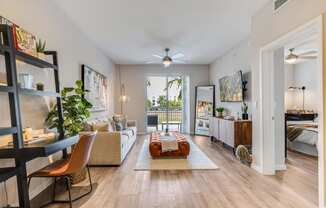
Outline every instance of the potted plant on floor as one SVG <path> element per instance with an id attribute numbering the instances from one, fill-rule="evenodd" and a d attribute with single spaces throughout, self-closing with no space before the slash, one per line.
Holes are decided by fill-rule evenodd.
<path id="1" fill-rule="evenodd" d="M 219 118 L 223 118 L 223 113 L 225 110 L 225 108 L 221 107 L 217 107 L 219 108 L 216 108 L 217 113 L 217 117 Z"/>
<path id="2" fill-rule="evenodd" d="M 84 98 L 85 91 L 83 89 L 83 84 L 81 80 L 77 80 L 75 83 L 76 87 L 65 88 L 61 91 L 61 95 L 62 107 L 64 118 L 64 125 L 65 135 L 70 136 L 76 135 L 83 130 L 85 121 L 90 117 L 90 109 L 92 108 L 92 104 L 88 100 Z M 57 105 L 54 105 L 46 118 L 46 122 L 49 128 L 59 128 L 59 120 L 57 110 Z M 72 176 L 72 182 L 77 183 L 85 179 L 86 175 L 86 171 L 82 171 L 80 174 Z"/>

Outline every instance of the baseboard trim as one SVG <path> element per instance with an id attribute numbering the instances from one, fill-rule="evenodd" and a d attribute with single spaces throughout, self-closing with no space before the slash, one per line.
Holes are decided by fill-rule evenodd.
<path id="1" fill-rule="evenodd" d="M 278 164 L 280 165 L 276 165 L 275 168 L 276 171 L 282 171 L 287 170 L 287 168 L 286 164 Z"/>
<path id="2" fill-rule="evenodd" d="M 263 172 L 262 167 L 257 165 L 258 164 L 251 164 L 251 168 L 258 172 L 258 173 L 263 174 Z"/>

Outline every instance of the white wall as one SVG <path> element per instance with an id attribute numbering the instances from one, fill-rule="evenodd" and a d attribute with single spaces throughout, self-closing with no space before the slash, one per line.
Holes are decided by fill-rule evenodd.
<path id="1" fill-rule="evenodd" d="M 59 62 L 61 87 L 74 85 L 74 81 L 81 78 L 81 64 L 86 64 L 98 71 L 106 75 L 109 79 L 109 103 L 108 112 L 104 112 L 98 113 L 93 116 L 98 116 L 106 114 L 112 114 L 114 111 L 114 103 L 113 99 L 115 83 L 115 68 L 114 63 L 91 43 L 70 21 L 51 1 L 35 0 L 24 1 L 18 0 L 1 0 L 0 15 L 4 16 L 30 32 L 38 36 L 47 41 L 47 49 L 58 51 L 58 60 Z M 39 180 L 36 179 L 31 185 L 31 196 L 33 197 L 48 185 L 48 181 L 43 179 Z M 31 161 L 28 165 L 28 172 L 38 169 L 49 163 L 50 158 L 42 158 Z M 12 179 L 7 182 L 10 191 L 9 196 L 11 202 L 17 202 L 16 185 L 15 181 Z M 38 109 L 46 109 L 39 103 L 41 99 L 28 99 L 35 103 L 28 106 Z M 30 114 L 36 120 L 44 120 L 44 114 Z M 4 202 L 4 195 L 1 184 L 0 201 L 0 208 Z M 5 161 L 1 160 L 0 166 L 9 165 L 11 161 Z M 6 120 L 1 119 L 4 123 L 8 123 L 8 116 Z M 9 114 L 2 110 L 5 114 L 1 113 L 2 116 Z M 48 83 L 45 76 L 43 82 Z M 27 67 L 30 69 L 30 66 L 22 66 L 22 68 Z"/>
<path id="2" fill-rule="evenodd" d="M 326 1 L 322 0 L 314 0 L 310 1 L 302 0 L 292 0 L 285 6 L 281 10 L 276 13 L 273 12 L 273 5 L 272 1 L 253 16 L 252 21 L 252 28 L 251 41 L 253 48 L 252 53 L 252 84 L 253 102 L 257 103 L 256 107 L 253 111 L 253 153 L 256 159 L 255 164 L 256 166 L 261 168 L 262 153 L 261 149 L 262 145 L 260 138 L 260 117 L 259 100 L 260 90 L 259 86 L 260 75 L 259 71 L 260 61 L 260 49 L 267 44 L 279 38 L 289 32 L 315 18 L 326 11 Z"/>
<path id="3" fill-rule="evenodd" d="M 138 127 L 140 132 L 145 132 L 145 107 L 146 85 L 146 77 L 151 76 L 182 75 L 189 76 L 190 80 L 190 93 L 190 132 L 193 132 L 194 127 L 194 123 L 195 93 L 195 86 L 200 85 L 204 85 L 209 84 L 209 74 L 207 65 L 172 65 L 170 68 L 166 69 L 160 65 L 125 65 L 117 67 L 120 71 L 121 75 L 121 83 L 126 85 L 125 86 L 126 95 L 130 97 L 130 101 L 126 105 L 124 108 L 124 112 L 128 117 L 130 119 L 135 119 L 138 123 Z M 120 112 L 120 104 L 117 103 L 117 112 Z M 118 80 L 116 89 L 119 90 Z"/>
<path id="4" fill-rule="evenodd" d="M 287 78 L 287 82 L 292 84 L 289 86 L 299 87 L 306 86 L 305 95 L 305 110 L 312 110 L 316 112 L 318 109 L 318 81 L 317 83 L 318 77 L 318 73 L 317 60 L 309 60 L 293 65 L 292 64 L 292 69 L 287 70 L 290 71 Z M 302 92 L 286 92 L 287 96 L 292 96 L 292 99 L 287 99 L 288 103 L 286 103 L 288 109 L 298 109 L 296 108 L 302 109 Z"/>
<path id="5" fill-rule="evenodd" d="M 271 1 L 263 8 L 253 16 L 252 21 L 252 28 L 251 41 L 253 48 L 252 53 L 252 84 L 253 102 L 257 104 L 253 111 L 253 153 L 256 159 L 253 165 L 258 170 L 262 170 L 262 160 L 264 153 L 263 148 L 263 138 L 260 138 L 262 134 L 262 130 L 260 125 L 262 122 L 261 118 L 259 98 L 261 93 L 260 84 L 260 53 L 261 48 L 267 44 L 281 37 L 291 31 L 306 23 L 322 14 L 326 11 L 326 1 L 322 0 L 292 0 L 275 14 L 273 11 L 273 2 Z M 324 199 L 320 194 L 320 199 Z M 324 191 L 320 191 L 324 195 Z M 322 177 L 318 178 L 322 180 Z M 323 205 L 324 201 L 322 201 Z"/>
<path id="6" fill-rule="evenodd" d="M 227 109 L 226 114 L 233 116 L 237 118 L 239 112 L 241 112 L 241 107 L 242 103 L 222 102 L 220 100 L 220 96 L 219 79 L 225 76 L 228 76 L 240 70 L 243 72 L 245 80 L 248 81 L 245 103 L 247 101 L 249 109 L 250 114 L 252 106 L 251 97 L 251 65 L 250 63 L 251 59 L 250 57 L 251 47 L 249 39 L 248 37 L 247 39 L 238 44 L 238 45 L 221 57 L 218 58 L 215 62 L 210 65 L 210 83 L 216 85 L 216 107 L 223 107 Z"/>

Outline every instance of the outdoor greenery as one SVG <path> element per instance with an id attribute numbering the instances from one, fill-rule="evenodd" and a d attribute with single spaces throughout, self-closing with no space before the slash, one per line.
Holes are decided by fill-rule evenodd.
<path id="1" fill-rule="evenodd" d="M 169 107 L 169 109 L 174 110 L 181 110 L 182 108 L 182 78 L 180 77 L 178 77 L 168 82 L 168 88 L 173 88 L 171 87 L 176 86 L 178 91 L 178 95 L 172 100 L 168 100 L 166 96 L 162 95 L 159 96 L 156 101 L 157 103 L 156 108 L 157 106 L 157 110 L 161 110 L 166 109 Z M 153 110 L 153 102 L 149 99 L 147 99 L 146 105 L 147 109 Z M 150 81 L 147 81 L 147 86 L 151 86 L 151 85 Z M 164 91 L 167 91 L 167 88 L 165 88 Z"/>
<path id="2" fill-rule="evenodd" d="M 74 83 L 77 85 L 73 88 L 65 88 L 61 91 L 62 109 L 63 107 L 64 122 L 63 126 L 64 126 L 66 136 L 67 135 L 73 135 L 77 134 L 82 131 L 84 122 L 90 117 L 90 109 L 92 108 L 92 104 L 87 100 L 84 97 L 85 92 L 82 88 L 83 84 L 81 80 L 78 80 Z M 49 128 L 59 128 L 59 120 L 57 110 L 57 105 L 55 105 L 49 113 L 46 119 L 46 123 L 49 125 Z"/>

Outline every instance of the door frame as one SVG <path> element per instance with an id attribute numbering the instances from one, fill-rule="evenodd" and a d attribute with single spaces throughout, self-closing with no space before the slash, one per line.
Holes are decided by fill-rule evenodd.
<path id="1" fill-rule="evenodd" d="M 172 74 L 148 74 L 146 75 L 145 84 L 145 99 L 144 97 L 145 103 L 145 114 L 146 112 L 145 121 L 144 120 L 145 124 L 146 133 L 148 133 L 147 115 L 148 110 L 146 105 L 146 101 L 148 98 L 148 88 L 147 83 L 150 77 L 160 77 L 165 78 L 166 86 L 168 88 L 168 82 L 170 77 L 181 77 L 182 81 L 182 90 L 181 88 L 182 94 L 182 111 L 181 109 L 182 117 L 182 122 L 180 126 L 180 132 L 183 132 L 185 123 L 185 117 L 184 113 L 185 105 L 187 105 L 188 104 L 184 102 L 184 89 L 185 79 L 187 76 L 188 75 Z M 169 114 L 168 116 L 169 109 L 169 105 L 168 108 L 166 112 L 166 119 L 169 120 Z M 167 90 L 166 95 L 168 100 L 169 94 L 168 90 Z M 169 125 L 170 124 L 167 124 L 167 128 Z M 161 130 L 164 131 L 164 129 Z"/>
<path id="2" fill-rule="evenodd" d="M 274 88 L 274 83 L 271 79 L 274 69 L 274 62 L 273 58 L 275 50 L 282 47 L 294 37 L 315 29 L 316 30 L 318 45 L 318 56 L 319 90 L 318 94 L 324 99 L 320 99 L 318 112 L 319 116 L 319 120 L 318 127 L 319 125 L 318 144 L 318 180 L 319 202 L 319 207 L 324 207 L 325 202 L 324 189 L 325 191 L 324 176 L 324 144 L 325 146 L 324 137 L 324 107 L 325 109 L 324 102 L 325 98 L 324 93 L 324 85 L 323 80 L 325 76 L 323 72 L 323 60 L 324 56 L 323 51 L 323 15 L 321 15 L 300 27 L 288 33 L 282 37 L 264 46 L 260 50 L 260 65 L 259 70 L 260 78 L 259 82 L 260 90 L 259 98 L 260 102 L 260 129 L 261 129 L 259 137 L 260 141 L 261 166 L 260 171 L 264 174 L 274 174 L 277 168 L 275 164 L 275 138 L 274 134 L 270 129 L 274 130 L 274 119 L 273 121 L 274 113 L 274 95 L 271 93 Z"/>

